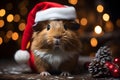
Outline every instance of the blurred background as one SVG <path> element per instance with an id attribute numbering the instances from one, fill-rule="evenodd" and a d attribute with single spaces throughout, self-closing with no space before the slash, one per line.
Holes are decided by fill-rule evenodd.
<path id="1" fill-rule="evenodd" d="M 13 58 L 14 53 L 19 49 L 20 49 L 20 46 L 23 32 L 25 28 L 27 16 L 29 12 L 34 6 L 36 4 L 43 1 L 51 1 L 61 3 L 61 4 L 74 6 L 76 9 L 77 14 L 77 18 L 76 20 L 80 25 L 79 33 L 81 37 L 80 38 L 80 39 L 83 44 L 82 51 L 81 55 L 92 57 L 93 57 L 100 46 L 109 45 L 113 53 L 112 55 L 115 57 L 117 56 L 120 57 L 120 15 L 120 5 L 119 0 L 1 0 L 0 3 L 0 59 L 5 58 L 3 59 Z"/>

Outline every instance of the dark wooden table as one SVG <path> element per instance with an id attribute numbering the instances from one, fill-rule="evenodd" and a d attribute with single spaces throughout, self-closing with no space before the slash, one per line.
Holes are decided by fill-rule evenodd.
<path id="1" fill-rule="evenodd" d="M 0 80 L 120 80 L 120 78 L 113 78 L 111 77 L 107 78 L 109 77 L 103 78 L 95 78 L 91 77 L 91 75 L 87 72 L 86 71 L 81 73 L 82 74 L 67 76 L 69 77 L 64 77 L 56 75 L 54 75 L 46 77 L 42 77 L 38 74 L 30 72 L 32 71 L 27 67 L 29 66 L 23 65 L 18 65 L 15 61 L 10 59 L 11 60 L 0 60 Z"/>

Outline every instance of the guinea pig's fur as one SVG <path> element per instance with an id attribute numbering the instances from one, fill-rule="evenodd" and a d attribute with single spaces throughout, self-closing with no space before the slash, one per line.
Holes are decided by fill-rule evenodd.
<path id="1" fill-rule="evenodd" d="M 32 38 L 33 38 L 31 42 L 31 50 L 34 54 L 35 58 L 35 65 L 37 69 L 38 72 L 42 74 L 42 72 L 46 72 L 48 71 L 55 70 L 63 72 L 72 72 L 77 66 L 78 59 L 81 49 L 81 43 L 79 39 L 79 36 L 77 31 L 79 27 L 79 25 L 75 30 L 74 27 L 75 27 L 77 23 L 75 21 L 69 20 L 49 20 L 51 21 L 46 21 L 40 22 L 35 26 L 33 26 L 33 34 Z M 45 75 L 44 73 L 43 75 Z M 47 74 L 48 76 L 48 73 Z"/>

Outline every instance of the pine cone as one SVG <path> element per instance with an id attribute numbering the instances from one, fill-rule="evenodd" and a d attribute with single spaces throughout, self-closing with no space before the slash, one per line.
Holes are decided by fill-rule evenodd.
<path id="1" fill-rule="evenodd" d="M 109 71 L 107 67 L 106 69 L 106 66 L 102 64 L 100 64 L 100 62 L 95 59 L 93 59 L 91 63 L 89 65 L 88 69 L 90 73 L 93 77 L 102 77 L 100 76 L 104 77 L 102 76 L 108 76 L 109 75 Z"/>
<path id="2" fill-rule="evenodd" d="M 97 52 L 95 56 L 95 58 L 99 61 L 100 61 L 101 64 L 103 64 L 107 61 L 111 62 L 112 60 L 112 55 L 111 57 L 112 52 L 111 52 L 109 47 L 107 46 L 102 46 L 104 47 L 100 47 L 100 48 Z"/>
<path id="3" fill-rule="evenodd" d="M 109 76 L 110 74 L 109 70 L 106 66 L 105 64 L 107 60 L 107 62 L 112 62 L 112 58 L 111 54 L 112 54 L 109 47 L 107 46 L 102 46 L 104 47 L 100 47 L 100 50 L 99 48 L 95 56 L 95 57 L 91 62 L 88 67 L 89 72 L 91 73 L 93 77 L 100 77 L 103 76 L 101 77 L 105 76 Z"/>

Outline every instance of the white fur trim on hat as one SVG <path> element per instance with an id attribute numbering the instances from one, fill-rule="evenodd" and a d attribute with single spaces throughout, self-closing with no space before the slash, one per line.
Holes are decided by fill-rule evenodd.
<path id="1" fill-rule="evenodd" d="M 35 19 L 35 23 L 38 23 L 40 21 L 50 20 L 59 19 L 67 19 L 67 20 L 71 19 L 75 19 L 76 18 L 76 14 L 75 9 L 74 7 L 70 7 L 66 6 L 67 7 L 55 8 L 51 8 L 44 10 L 38 11 L 36 14 Z"/>
<path id="2" fill-rule="evenodd" d="M 17 63 L 27 63 L 30 57 L 30 55 L 28 51 L 24 50 L 19 50 L 15 53 L 14 58 Z"/>

